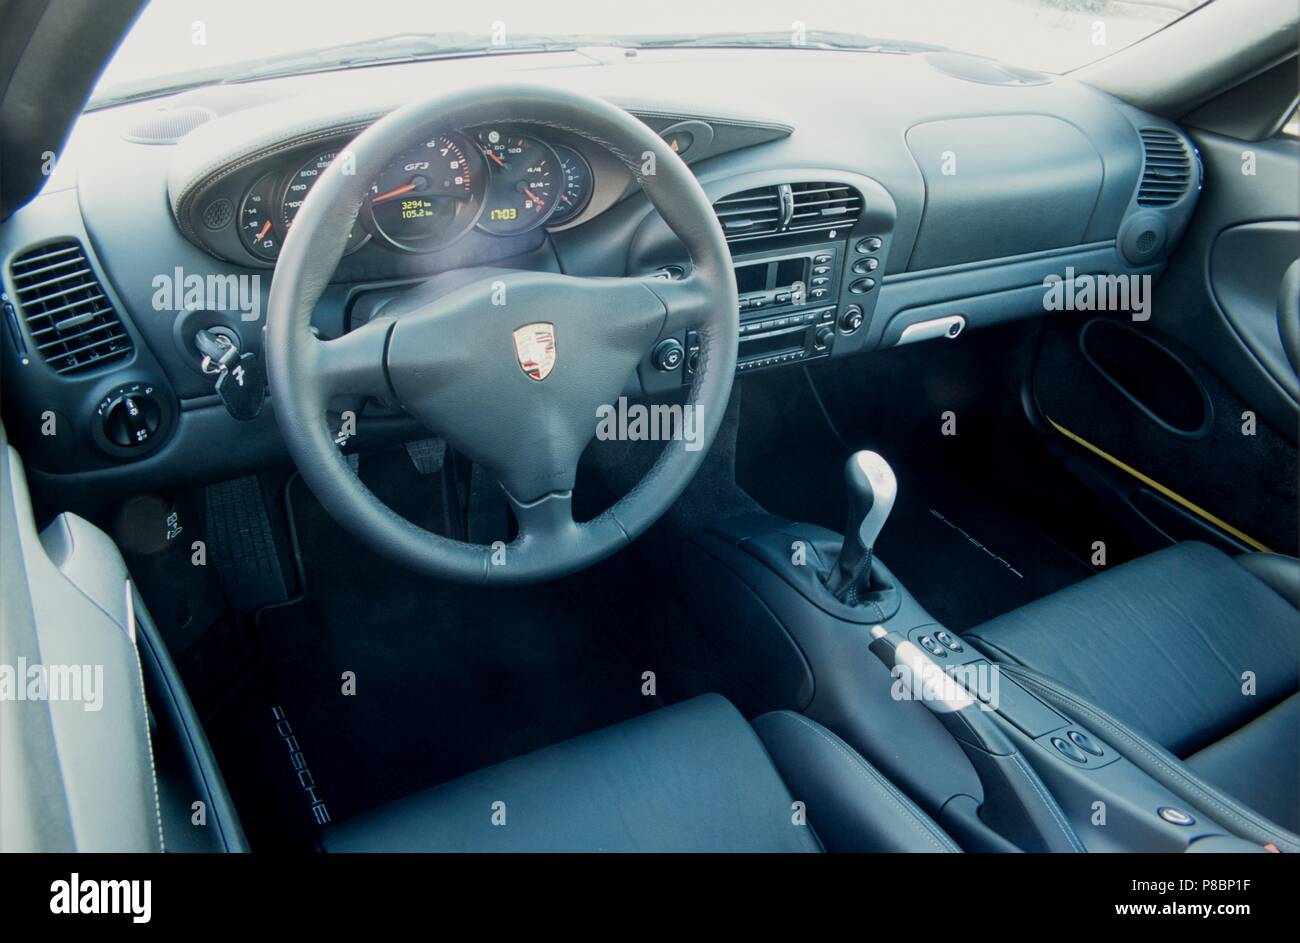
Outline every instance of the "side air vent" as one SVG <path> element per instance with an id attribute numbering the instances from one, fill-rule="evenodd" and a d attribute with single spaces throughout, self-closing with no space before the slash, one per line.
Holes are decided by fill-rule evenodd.
<path id="1" fill-rule="evenodd" d="M 786 230 L 792 232 L 824 230 L 853 226 L 862 210 L 862 199 L 856 190 L 846 185 L 830 183 L 797 183 L 791 185 L 793 200 L 793 212 Z"/>
<path id="2" fill-rule="evenodd" d="M 1175 203 L 1188 189 L 1191 178 L 1191 159 L 1182 138 L 1174 132 L 1161 128 L 1145 128 L 1140 130 L 1144 151 L 1144 162 L 1142 178 L 1138 189 L 1137 204 L 1141 206 L 1165 206 Z"/>
<path id="3" fill-rule="evenodd" d="M 728 242 L 776 233 L 780 230 L 782 221 L 782 200 L 778 187 L 773 186 L 748 190 L 722 198 L 714 204 L 714 209 Z"/>
<path id="4" fill-rule="evenodd" d="M 79 374 L 99 365 L 125 357 L 132 351 L 131 341 L 89 263 L 80 243 L 74 239 L 47 244 L 16 256 L 10 263 L 10 273 L 18 307 L 37 351 L 48 365 L 57 373 L 65 375 Z"/>

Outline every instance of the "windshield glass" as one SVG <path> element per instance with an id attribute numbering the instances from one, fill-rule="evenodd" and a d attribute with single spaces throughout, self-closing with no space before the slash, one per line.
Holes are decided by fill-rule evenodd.
<path id="1" fill-rule="evenodd" d="M 455 3 L 430 0 L 153 0 L 144 10 L 101 77 L 91 103 L 140 96 L 175 87 L 450 54 L 486 54 L 534 49 L 552 50 L 592 44 L 778 46 L 904 52 L 935 46 L 992 57 L 1009 64 L 1060 74 L 1129 46 L 1209 0 L 726 0 L 654 0 L 653 4 L 582 0 L 555 3 L 515 0 Z"/>

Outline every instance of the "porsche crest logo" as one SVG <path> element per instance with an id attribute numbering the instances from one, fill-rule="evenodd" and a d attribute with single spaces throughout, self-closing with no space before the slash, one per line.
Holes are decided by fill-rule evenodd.
<path id="1" fill-rule="evenodd" d="M 551 372 L 556 360 L 556 349 L 554 324 L 546 322 L 538 322 L 525 325 L 513 331 L 513 338 L 518 362 L 524 373 L 534 380 L 543 381 Z"/>

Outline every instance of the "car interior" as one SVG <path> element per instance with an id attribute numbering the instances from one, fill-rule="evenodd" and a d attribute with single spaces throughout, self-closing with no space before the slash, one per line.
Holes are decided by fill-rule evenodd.
<path id="1" fill-rule="evenodd" d="M 0 489 L 0 847 L 7 851 L 287 852 L 1300 852 L 1300 374 L 1300 91 L 1295 0 L 989 0 L 999 56 L 951 4 L 918 2 L 935 32 L 870 36 L 857 22 L 791 12 L 774 0 L 600 29 L 620 11 L 554 11 L 558 25 L 532 34 L 484 8 L 469 31 L 426 4 L 418 27 L 376 15 L 373 36 L 317 4 L 210 5 L 208 12 L 116 0 L 3 0 L 0 48 Z M 1071 37 L 1088 60 L 1049 69 L 1030 27 Z M 258 33 L 235 63 L 203 58 L 245 32 Z M 171 44 L 175 69 L 140 71 Z M 328 22 L 293 35 L 305 11 Z"/>

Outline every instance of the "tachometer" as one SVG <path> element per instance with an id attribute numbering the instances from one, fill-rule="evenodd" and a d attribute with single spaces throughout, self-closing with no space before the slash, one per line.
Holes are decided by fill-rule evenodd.
<path id="1" fill-rule="evenodd" d="M 384 239 L 397 247 L 419 251 L 440 247 L 464 234 L 473 226 L 482 207 L 482 183 L 481 161 L 471 143 L 460 134 L 450 133 L 436 136 L 407 151 L 385 169 L 371 187 L 371 195 L 367 204 L 375 231 Z"/>
<path id="2" fill-rule="evenodd" d="M 288 181 L 281 203 L 280 212 L 282 225 L 286 234 L 291 227 L 308 193 L 319 177 L 334 160 L 339 152 L 332 150 L 315 155 L 295 171 Z M 349 241 L 346 253 L 354 251 L 369 240 L 369 234 L 355 224 L 349 234 Z"/>
<path id="3" fill-rule="evenodd" d="M 551 145 L 559 159 L 563 177 L 563 186 L 559 193 L 554 212 L 548 221 L 548 226 L 555 226 L 574 217 L 584 209 L 590 199 L 593 185 L 593 175 L 589 164 L 578 152 L 571 148 L 561 145 Z"/>
<path id="4" fill-rule="evenodd" d="M 488 161 L 490 177 L 485 198 L 485 208 L 479 223 L 481 229 L 496 235 L 515 235 L 529 231 L 546 223 L 555 210 L 557 196 L 563 189 L 560 161 L 554 150 L 544 142 L 503 129 L 483 129 L 478 134 L 478 145 Z"/>

